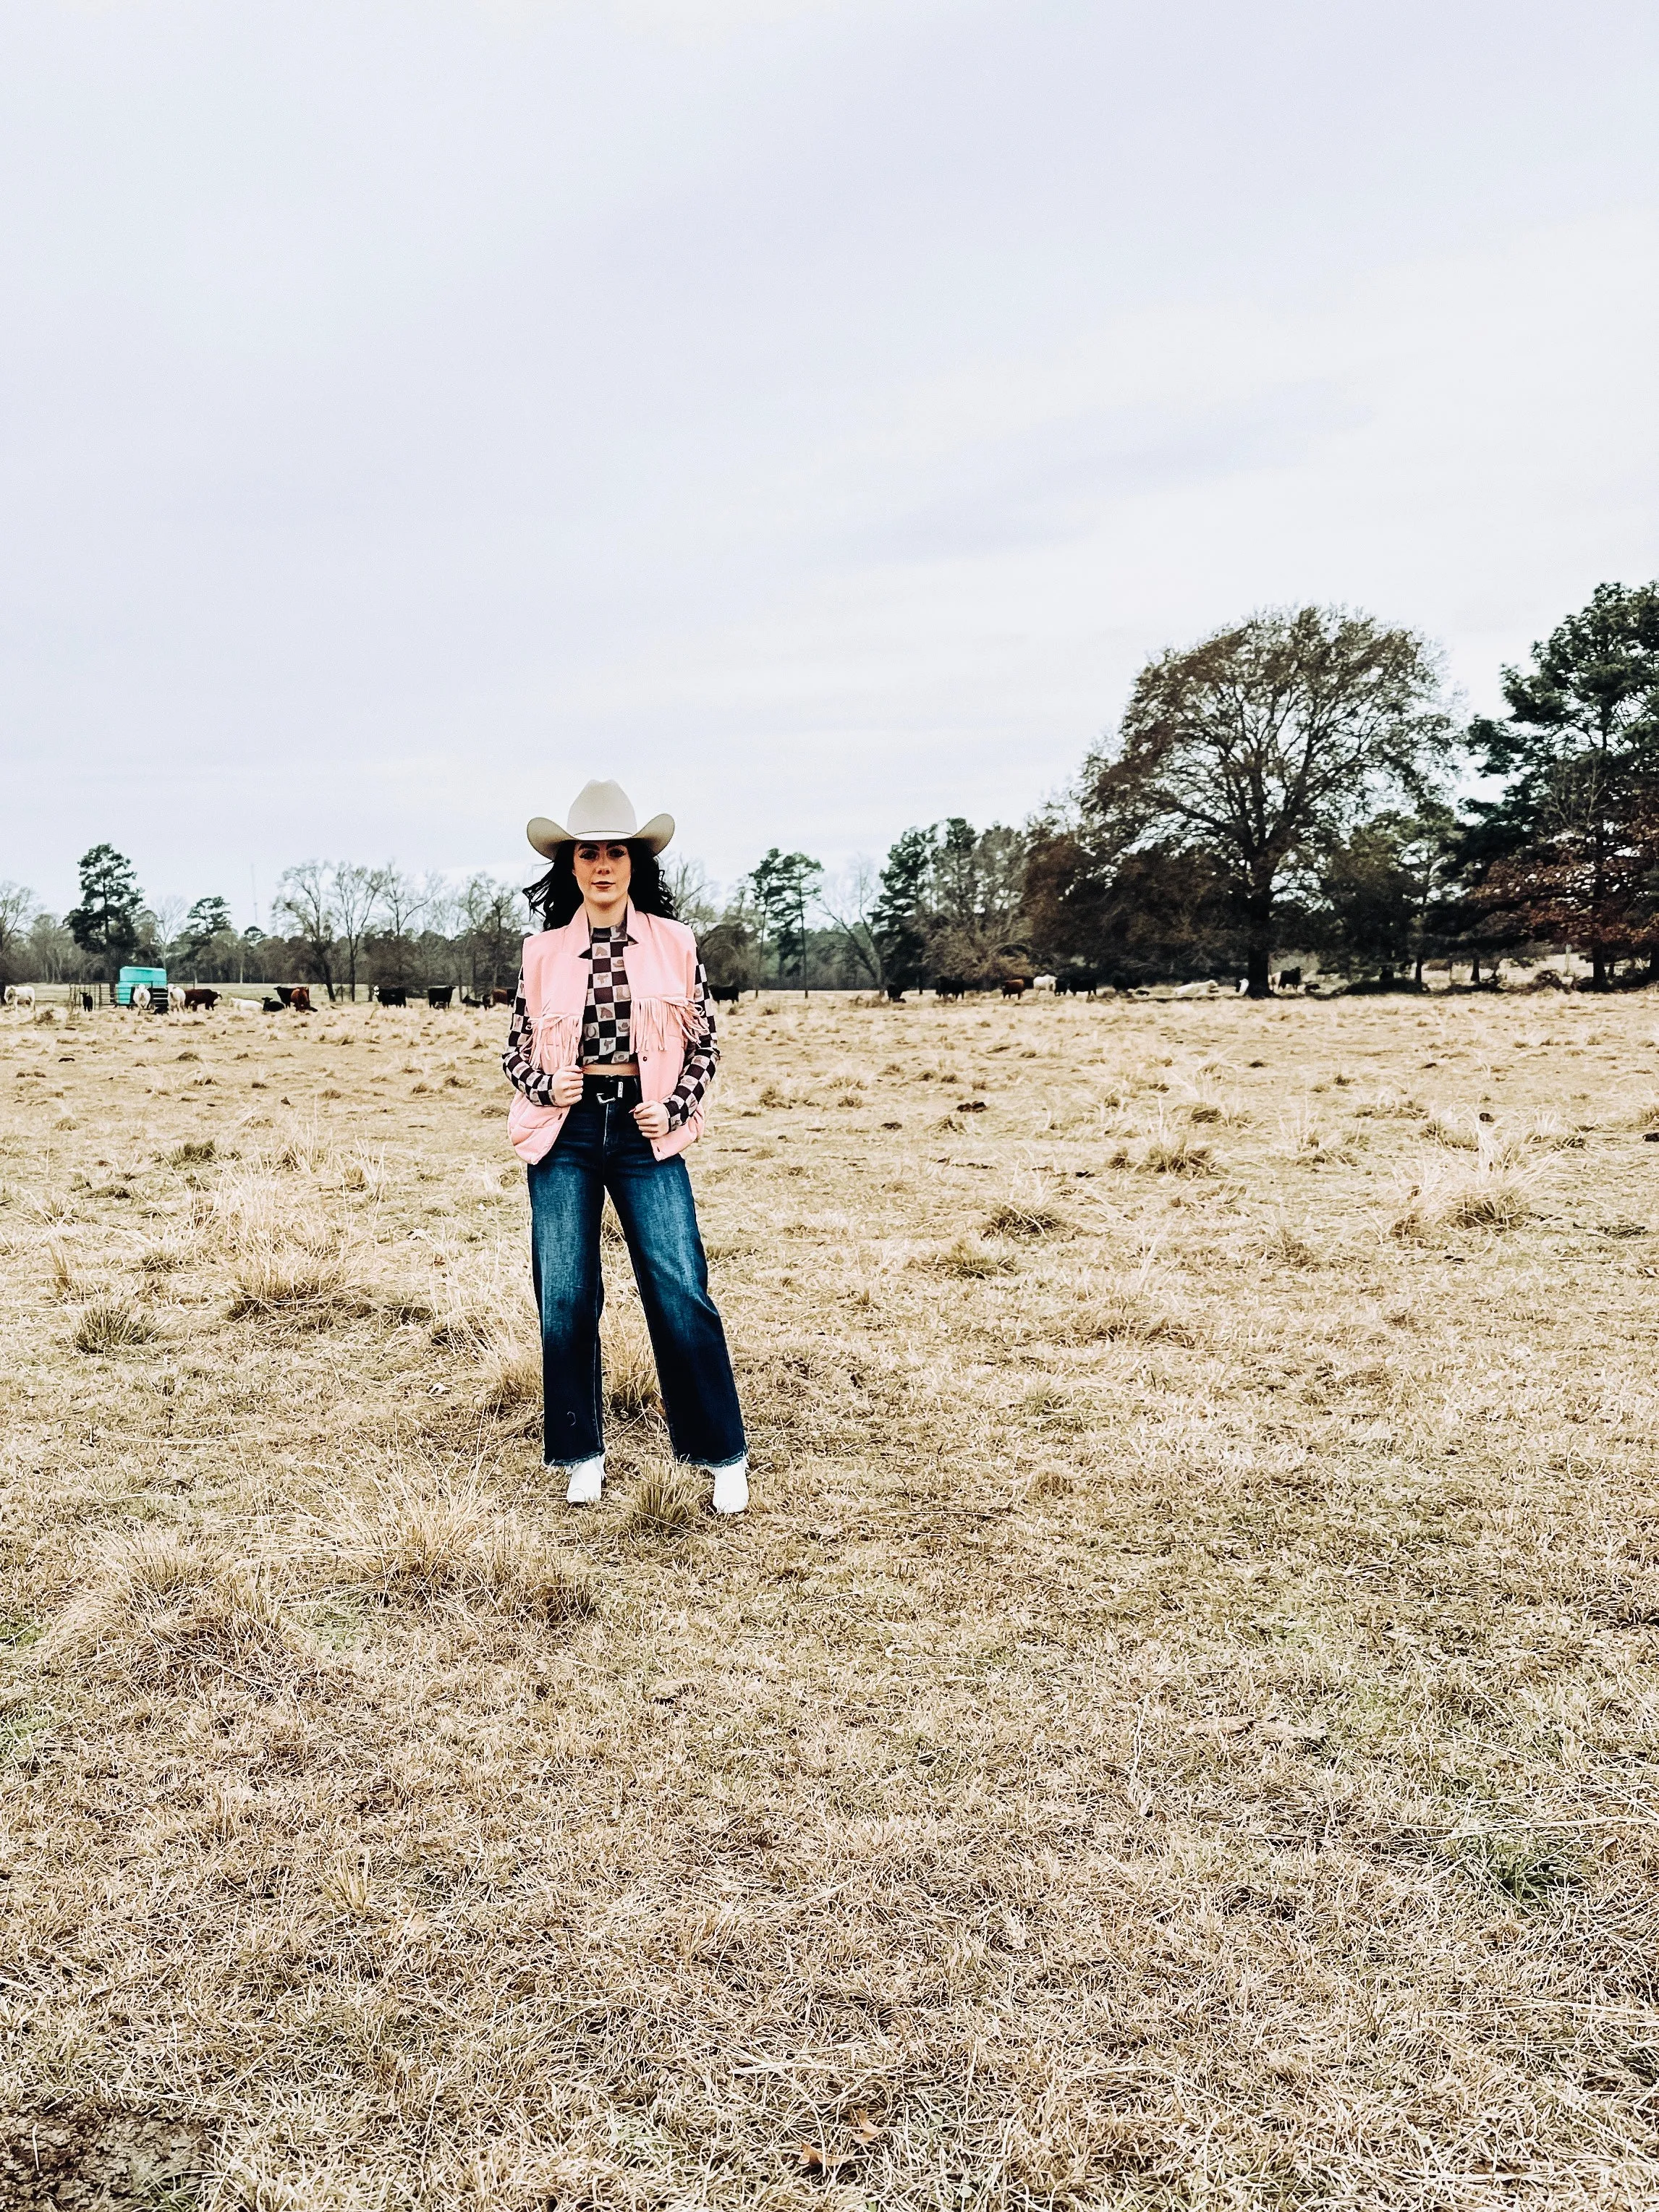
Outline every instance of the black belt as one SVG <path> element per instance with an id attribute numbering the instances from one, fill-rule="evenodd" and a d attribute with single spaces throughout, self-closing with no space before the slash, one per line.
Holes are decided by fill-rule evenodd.
<path id="1" fill-rule="evenodd" d="M 583 1073 L 583 1103 L 618 1103 L 631 1108 L 641 1103 L 642 1099 L 640 1078 L 636 1075 L 605 1076 Z"/>

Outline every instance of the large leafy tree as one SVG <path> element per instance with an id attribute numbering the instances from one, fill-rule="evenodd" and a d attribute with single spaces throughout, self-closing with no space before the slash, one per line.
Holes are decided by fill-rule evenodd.
<path id="1" fill-rule="evenodd" d="M 1150 662 L 1139 676 L 1115 741 L 1085 763 L 1080 813 L 1091 843 L 1121 856 L 1153 849 L 1201 854 L 1218 876 L 1237 914 L 1250 995 L 1267 996 L 1276 932 L 1288 894 L 1310 885 L 1322 854 L 1390 799 L 1424 799 L 1450 741 L 1435 656 L 1421 637 L 1343 609 L 1270 611 Z"/>
<path id="2" fill-rule="evenodd" d="M 114 971 L 130 958 L 137 943 L 143 901 L 131 862 L 106 842 L 90 848 L 79 862 L 80 902 L 64 917 L 77 945 L 91 957 L 105 981 L 113 980 Z"/>
<path id="3" fill-rule="evenodd" d="M 871 914 L 871 930 L 878 950 L 884 981 L 903 987 L 917 987 L 921 983 L 927 945 L 927 900 L 938 851 L 938 838 L 934 830 L 914 827 L 904 831 L 890 848 L 880 876 L 878 895 Z"/>
<path id="4" fill-rule="evenodd" d="M 1197 846 L 1143 844 L 1127 851 L 1102 850 L 1076 823 L 1049 819 L 1039 823 L 1033 833 L 1025 877 L 1025 906 L 1036 956 L 1059 967 L 1082 966 L 1117 988 L 1215 975 L 1236 965 L 1238 950 L 1236 919 L 1223 873 L 1210 854 Z"/>
<path id="5" fill-rule="evenodd" d="M 1446 944 L 1452 922 L 1449 902 L 1459 839 L 1457 817 L 1445 805 L 1432 801 L 1415 814 L 1387 811 L 1358 825 L 1329 854 L 1320 874 L 1328 928 L 1337 952 L 1349 969 L 1368 970 L 1388 981 L 1400 969 L 1410 965 L 1416 985 L 1422 986 L 1424 961 Z"/>
<path id="6" fill-rule="evenodd" d="M 775 948 L 779 981 L 782 981 L 789 966 L 793 965 L 804 989 L 805 984 L 806 917 L 816 884 L 823 873 L 822 863 L 800 852 L 785 854 L 775 847 L 769 850 L 748 878 L 767 935 Z"/>
<path id="7" fill-rule="evenodd" d="M 233 924 L 228 903 L 222 896 L 212 895 L 198 899 L 187 911 L 176 939 L 176 950 L 191 974 L 196 974 L 202 963 L 216 945 L 232 938 Z"/>
<path id="8" fill-rule="evenodd" d="M 1469 731 L 1485 773 L 1505 782 L 1498 799 L 1474 803 L 1467 855 L 1478 877 L 1475 897 L 1500 935 L 1562 939 L 1589 954 L 1595 988 L 1606 987 L 1611 962 L 1620 954 L 1645 949 L 1659 968 L 1659 581 L 1632 588 L 1607 583 L 1532 651 L 1530 668 L 1504 670 L 1507 718 L 1478 720 Z"/>

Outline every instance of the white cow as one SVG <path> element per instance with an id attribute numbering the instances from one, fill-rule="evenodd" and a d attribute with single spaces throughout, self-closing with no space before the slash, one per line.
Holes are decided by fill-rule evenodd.
<path id="1" fill-rule="evenodd" d="M 185 997 L 183 987 L 170 984 L 167 990 L 167 1005 L 170 1012 L 180 1012 L 185 1011 Z"/>
<path id="2" fill-rule="evenodd" d="M 1056 976 L 1052 974 L 1036 975 L 1033 981 L 1032 988 L 1035 992 L 1054 994 L 1056 988 Z"/>
<path id="3" fill-rule="evenodd" d="M 34 987 L 27 985 L 6 987 L 4 996 L 5 1005 L 21 1009 L 32 1009 L 35 1006 L 36 997 Z"/>

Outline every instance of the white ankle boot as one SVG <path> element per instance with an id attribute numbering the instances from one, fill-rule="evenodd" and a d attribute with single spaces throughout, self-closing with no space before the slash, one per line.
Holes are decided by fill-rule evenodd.
<path id="1" fill-rule="evenodd" d="M 745 1510 L 748 1504 L 748 1464 L 746 1457 L 738 1462 L 714 1470 L 713 1510 L 718 1514 L 738 1514 Z"/>
<path id="2" fill-rule="evenodd" d="M 569 1468 L 566 1502 L 572 1505 L 588 1504 L 600 1502 L 605 1470 L 603 1455 Z"/>

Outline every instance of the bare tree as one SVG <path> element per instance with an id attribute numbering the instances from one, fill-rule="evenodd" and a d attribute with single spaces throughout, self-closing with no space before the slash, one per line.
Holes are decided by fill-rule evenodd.
<path id="1" fill-rule="evenodd" d="M 422 917 L 428 931 L 447 938 L 455 935 L 462 925 L 460 902 L 447 875 L 442 871 L 429 871 L 422 879 L 419 893 Z"/>
<path id="2" fill-rule="evenodd" d="M 338 951 L 330 871 L 321 862 L 309 861 L 287 869 L 278 879 L 273 912 L 290 921 L 304 946 L 307 963 L 313 975 L 328 991 L 331 1000 L 335 995 L 335 976 Z"/>
<path id="3" fill-rule="evenodd" d="M 426 892 L 411 878 L 403 873 L 392 861 L 378 872 L 380 893 L 377 919 L 380 926 L 375 934 L 376 966 L 380 982 L 406 987 L 410 983 L 415 955 L 414 939 L 427 908 Z"/>
<path id="4" fill-rule="evenodd" d="M 815 899 L 820 914 L 840 934 L 855 959 L 878 990 L 885 987 L 885 969 L 872 919 L 881 892 L 880 872 L 873 860 L 860 855 L 840 874 L 817 888 Z"/>
<path id="5" fill-rule="evenodd" d="M 384 871 L 339 861 L 331 870 L 331 891 L 335 924 L 346 963 L 346 982 L 349 998 L 355 1002 L 360 950 L 383 897 Z"/>
<path id="6" fill-rule="evenodd" d="M 680 857 L 666 864 L 662 870 L 665 884 L 670 893 L 678 917 L 700 938 L 719 920 L 719 908 L 714 890 L 701 863 L 690 857 Z"/>
<path id="7" fill-rule="evenodd" d="M 21 980 L 12 972 L 26 939 L 25 933 L 37 912 L 37 903 L 31 890 L 10 881 L 0 881 L 0 983 Z"/>
<path id="8" fill-rule="evenodd" d="M 471 989 L 504 988 L 519 971 L 520 945 L 528 920 L 521 895 L 515 888 L 490 875 L 480 873 L 470 878 L 460 895 L 459 904 L 465 927 Z"/>

